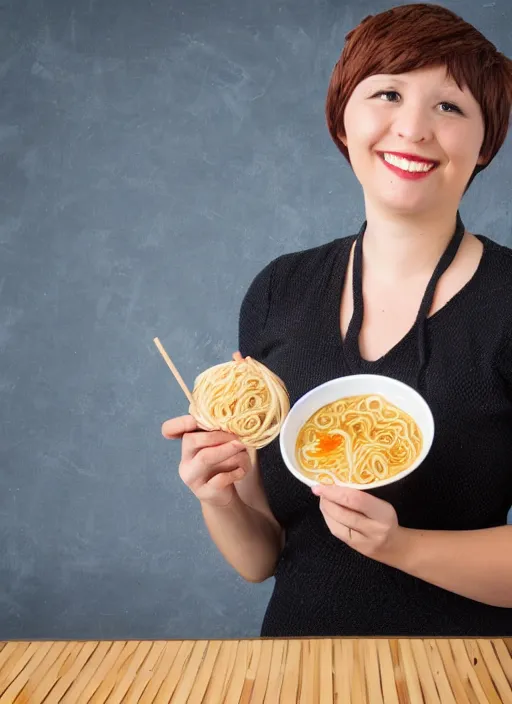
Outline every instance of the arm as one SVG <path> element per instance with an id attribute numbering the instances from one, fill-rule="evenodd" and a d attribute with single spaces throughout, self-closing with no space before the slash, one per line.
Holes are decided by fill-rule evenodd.
<path id="1" fill-rule="evenodd" d="M 389 561 L 390 565 L 418 578 L 465 597 L 493 606 L 512 608 L 512 526 L 507 525 L 489 529 L 470 531 L 425 531 L 400 528 L 397 548 Z"/>
<path id="2" fill-rule="evenodd" d="M 430 531 L 404 528 L 400 526 L 393 506 L 363 491 L 324 486 L 313 488 L 313 493 L 320 497 L 320 509 L 332 534 L 360 553 L 446 590 L 481 603 L 502 608 L 512 608 L 512 525 L 472 531 Z M 497 366 L 505 381 L 512 386 L 512 335 Z"/>
<path id="3" fill-rule="evenodd" d="M 256 453 L 249 450 L 252 467 L 245 477 L 234 485 L 236 490 L 230 503 L 224 507 L 201 503 L 203 516 L 211 537 L 226 560 L 243 578 L 250 582 L 263 582 L 274 574 L 275 568 L 284 544 L 284 531 L 274 517 L 268 504 L 262 484 Z"/>
<path id="4" fill-rule="evenodd" d="M 399 527 L 396 512 L 392 505 L 362 491 L 332 486 L 313 487 L 313 493 L 320 497 L 320 509 L 332 534 L 360 553 L 444 589 L 485 604 L 512 609 L 512 526 L 507 525 L 494 528 L 471 531 L 428 531 Z"/>
<path id="5" fill-rule="evenodd" d="M 256 451 L 249 450 L 249 470 L 243 479 L 236 482 L 232 499 L 227 506 L 221 507 L 202 503 L 203 516 L 211 537 L 228 563 L 238 571 L 247 581 L 262 582 L 274 574 L 275 568 L 284 544 L 284 532 L 274 517 L 268 504 L 261 479 Z M 261 350 L 264 343 L 264 333 L 271 303 L 272 274 L 275 264 L 275 260 L 263 269 L 252 281 L 242 301 L 239 314 L 239 351 L 243 357 L 249 356 L 261 361 Z"/>

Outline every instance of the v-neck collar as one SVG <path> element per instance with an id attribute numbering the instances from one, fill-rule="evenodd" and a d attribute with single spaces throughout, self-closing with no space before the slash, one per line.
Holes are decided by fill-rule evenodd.
<path id="1" fill-rule="evenodd" d="M 375 373 L 381 365 L 412 340 L 416 342 L 415 368 L 416 385 L 419 384 L 421 373 L 428 357 L 426 334 L 426 324 L 438 281 L 453 261 L 461 244 L 465 231 L 464 224 L 458 211 L 455 231 L 437 265 L 426 288 L 415 322 L 405 335 L 392 347 L 376 360 L 366 360 L 361 356 L 359 348 L 359 339 L 364 313 L 364 306 L 362 292 L 362 278 L 363 274 L 362 259 L 363 239 L 367 223 L 364 222 L 358 234 L 350 238 L 343 248 L 343 256 L 338 258 L 337 269 L 341 274 L 335 277 L 336 283 L 336 338 L 341 345 L 345 362 L 351 374 L 364 373 Z M 340 310 L 341 298 L 350 261 L 350 253 L 355 240 L 352 281 L 353 295 L 353 312 L 344 340 L 341 333 L 340 320 Z M 478 269 L 468 283 L 458 292 L 432 317 L 436 317 L 468 288 L 475 278 L 482 264 L 485 254 L 485 243 Z"/>

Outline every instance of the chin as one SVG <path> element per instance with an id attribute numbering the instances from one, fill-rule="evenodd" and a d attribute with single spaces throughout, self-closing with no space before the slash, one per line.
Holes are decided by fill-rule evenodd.
<path id="1" fill-rule="evenodd" d="M 377 199 L 376 202 L 380 210 L 386 211 L 390 213 L 394 213 L 400 215 L 419 215 L 432 210 L 435 204 L 424 199 L 413 201 L 409 198 L 392 198 L 388 199 Z"/>

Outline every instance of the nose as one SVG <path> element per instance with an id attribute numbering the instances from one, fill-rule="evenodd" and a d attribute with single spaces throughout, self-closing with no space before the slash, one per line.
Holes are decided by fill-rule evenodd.
<path id="1" fill-rule="evenodd" d="M 393 126 L 395 134 L 399 137 L 412 143 L 419 143 L 430 140 L 432 136 L 432 125 L 425 106 L 413 103 L 407 105 L 402 105 L 396 112 Z"/>

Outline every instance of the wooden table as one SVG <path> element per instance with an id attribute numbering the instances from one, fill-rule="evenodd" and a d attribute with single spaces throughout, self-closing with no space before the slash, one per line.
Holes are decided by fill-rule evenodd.
<path id="1" fill-rule="evenodd" d="M 479 640 L 353 639 L 258 640 L 236 641 L 154 641 L 16 642 L 0 643 L 0 702 L 22 704 L 65 702 L 72 704 L 126 703 L 249 704 L 331 704 L 389 704 L 418 703 L 463 704 L 512 702 L 512 639 Z"/>

